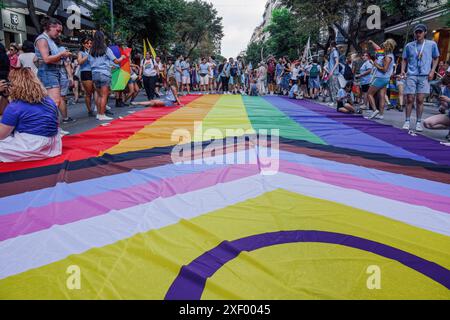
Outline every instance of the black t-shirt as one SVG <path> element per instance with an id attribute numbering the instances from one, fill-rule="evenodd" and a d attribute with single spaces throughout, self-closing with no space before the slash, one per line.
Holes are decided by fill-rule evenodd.
<path id="1" fill-rule="evenodd" d="M 10 64 L 8 56 L 5 53 L 4 57 L 2 56 L 0 56 L 0 80 L 7 80 L 8 78 L 10 68 Z"/>

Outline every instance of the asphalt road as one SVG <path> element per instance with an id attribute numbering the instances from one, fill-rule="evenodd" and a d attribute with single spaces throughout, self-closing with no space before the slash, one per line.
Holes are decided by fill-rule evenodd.
<path id="1" fill-rule="evenodd" d="M 95 117 L 88 117 L 86 108 L 84 103 L 84 99 L 80 98 L 79 103 L 75 104 L 69 104 L 69 116 L 77 120 L 76 122 L 60 125 L 63 129 L 71 134 L 75 134 L 83 132 L 96 127 L 106 122 L 97 121 Z M 385 111 L 385 115 L 383 120 L 366 120 L 369 121 L 374 121 L 400 128 L 403 126 L 405 118 L 404 113 L 401 113 L 394 109 L 394 110 Z M 123 117 L 131 114 L 137 111 L 144 109 L 144 107 L 137 107 L 115 108 L 115 102 L 114 98 L 109 98 L 109 104 L 112 108 L 111 112 L 114 112 L 114 118 Z M 436 140 L 442 141 L 448 133 L 448 130 L 431 130 L 425 129 L 421 134 Z M 424 119 L 432 115 L 438 114 L 437 108 L 431 104 L 426 104 L 425 107 L 423 119 Z M 147 100 L 142 90 L 136 100 L 137 101 L 142 101 Z M 415 111 L 413 111 L 411 122 L 415 124 Z M 324 103 L 322 104 L 326 105 L 328 104 Z"/>

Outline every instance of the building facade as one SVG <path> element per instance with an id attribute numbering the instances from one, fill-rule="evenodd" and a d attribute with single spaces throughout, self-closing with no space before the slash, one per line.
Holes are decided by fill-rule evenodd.
<path id="1" fill-rule="evenodd" d="M 31 20 L 26 0 L 4 0 L 5 8 L 1 9 L 0 22 L 0 42 L 7 47 L 11 43 L 22 43 L 26 40 L 34 41 L 38 33 Z M 91 10 L 99 5 L 100 0 L 86 0 L 79 4 L 74 1 L 66 0 L 61 0 L 58 8 L 54 15 L 64 23 L 64 35 L 68 46 L 79 42 L 79 35 L 86 30 L 92 30 L 95 26 L 91 17 Z M 52 1 L 41 0 L 34 0 L 35 9 L 36 14 L 40 19 L 48 10 Z M 66 22 L 73 14 L 79 15 L 80 26 L 74 26 Z"/>
<path id="2" fill-rule="evenodd" d="M 263 21 L 260 25 L 256 27 L 253 33 L 251 38 L 250 43 L 255 42 L 259 42 L 264 41 L 268 39 L 269 35 L 268 33 L 264 31 L 266 27 L 270 24 L 270 22 L 272 15 L 273 10 L 281 7 L 282 5 L 280 0 L 268 0 L 265 6 L 265 10 L 263 14 Z"/>

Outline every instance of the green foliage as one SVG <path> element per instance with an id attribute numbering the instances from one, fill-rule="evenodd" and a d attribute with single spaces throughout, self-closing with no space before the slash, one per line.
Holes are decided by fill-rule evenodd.
<path id="1" fill-rule="evenodd" d="M 263 52 L 263 54 L 266 58 L 266 53 L 270 53 L 268 51 L 267 44 L 263 42 L 253 42 L 248 45 L 246 52 L 245 60 L 247 63 L 251 62 L 254 66 L 261 62 L 262 57 L 261 56 L 261 52 Z"/>
<path id="2" fill-rule="evenodd" d="M 305 33 L 299 31 L 300 22 L 295 15 L 285 8 L 273 10 L 271 21 L 267 28 L 263 31 L 269 32 L 270 36 L 266 43 L 269 53 L 278 56 L 289 56 L 291 59 L 298 58 L 301 50 L 307 41 L 309 34 Z"/>
<path id="3" fill-rule="evenodd" d="M 199 46 L 212 55 L 220 46 L 220 42 L 223 36 L 223 30 L 221 18 L 217 16 L 217 12 L 211 4 L 198 0 L 188 2 L 184 0 L 114 0 L 114 36 L 127 42 L 129 46 L 140 47 L 143 39 L 148 38 L 155 49 L 164 54 L 180 54 L 191 55 L 202 51 L 196 50 Z M 111 33 L 110 0 L 104 0 L 99 7 L 93 10 L 93 18 L 99 28 L 109 35 Z"/>

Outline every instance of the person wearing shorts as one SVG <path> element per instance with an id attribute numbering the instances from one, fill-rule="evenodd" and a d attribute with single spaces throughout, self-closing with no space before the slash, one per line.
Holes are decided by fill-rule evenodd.
<path id="1" fill-rule="evenodd" d="M 106 106 L 110 92 L 111 78 L 111 64 L 120 65 L 121 61 L 127 57 L 123 54 L 118 60 L 111 49 L 106 46 L 104 32 L 98 31 L 94 34 L 93 43 L 88 60 L 91 66 L 93 82 L 97 93 L 96 103 L 97 105 L 97 120 L 104 121 L 112 120 L 111 117 L 106 116 Z"/>
<path id="2" fill-rule="evenodd" d="M 442 80 L 442 84 L 444 87 L 441 95 L 439 99 L 440 105 L 442 109 L 448 109 L 448 114 L 440 114 L 432 116 L 424 120 L 424 126 L 428 129 L 435 130 L 450 129 L 450 75 L 446 75 Z M 450 131 L 446 138 L 447 141 L 450 141 Z"/>
<path id="3" fill-rule="evenodd" d="M 214 91 L 216 91 L 221 80 L 219 74 L 217 67 L 217 63 L 215 62 L 214 57 L 209 57 L 209 59 L 208 64 L 210 69 L 209 80 L 209 89 L 211 93 Z"/>
<path id="4" fill-rule="evenodd" d="M 310 93 L 310 97 L 313 99 L 318 99 L 319 92 L 320 88 L 320 76 L 322 72 L 322 70 L 319 64 L 318 63 L 317 57 L 313 57 L 313 63 L 307 67 L 306 71 L 309 76 L 308 84 L 309 86 Z"/>
<path id="5" fill-rule="evenodd" d="M 407 94 L 406 117 L 403 129 L 407 130 L 411 129 L 410 119 L 412 111 L 413 105 L 416 104 L 416 114 L 417 118 L 416 123 L 415 130 L 419 132 L 423 131 L 421 120 L 423 112 L 425 95 L 430 94 L 430 86 L 429 81 L 434 78 L 434 73 L 438 64 L 439 54 L 437 43 L 431 40 L 426 40 L 427 28 L 425 24 L 417 24 L 414 29 L 415 41 L 408 43 L 403 52 L 403 56 L 401 76 L 406 78 L 405 94 Z M 408 69 L 406 70 L 406 65 Z"/>
<path id="6" fill-rule="evenodd" d="M 185 88 L 188 95 L 189 93 L 190 95 L 190 86 L 191 82 L 190 79 L 190 75 L 189 71 L 190 69 L 190 65 L 189 58 L 186 58 L 185 60 L 181 62 L 182 78 L 182 89 L 180 90 L 184 91 Z"/>
<path id="7" fill-rule="evenodd" d="M 375 118 L 381 120 L 384 118 L 384 114 L 385 100 L 387 88 L 394 69 L 395 59 L 393 52 L 396 46 L 396 42 L 392 39 L 387 39 L 380 47 L 372 41 L 368 41 L 373 45 L 374 49 L 383 53 L 373 64 L 375 71 L 374 77 L 369 88 L 367 96 L 372 112 L 366 117 L 369 119 Z M 377 107 L 375 97 L 377 93 L 379 97 L 378 110 Z"/>
<path id="8" fill-rule="evenodd" d="M 70 57 L 72 55 L 68 50 L 60 51 L 56 42 L 63 30 L 62 24 L 58 19 L 45 17 L 41 22 L 44 32 L 37 37 L 34 43 L 36 56 L 38 59 L 38 76 L 43 85 L 47 90 L 50 97 L 56 104 L 64 120 L 71 120 L 67 114 L 67 110 L 61 102 L 61 72 L 60 74 L 61 59 Z"/>
<path id="9" fill-rule="evenodd" d="M 368 105 L 367 96 L 372 78 L 373 66 L 372 61 L 371 63 L 371 58 L 368 52 L 366 52 L 362 55 L 363 61 L 363 63 L 359 70 L 359 72 L 356 76 L 356 77 L 360 82 L 361 90 L 362 92 L 363 104 L 365 107 L 360 109 L 367 109 Z"/>
<path id="10" fill-rule="evenodd" d="M 175 77 L 177 84 L 177 90 L 180 90 L 182 83 L 182 70 L 181 65 L 184 60 L 184 58 L 181 54 L 176 61 L 175 61 L 174 67 L 175 65 Z"/>
<path id="11" fill-rule="evenodd" d="M 209 91 L 209 76 L 211 71 L 209 66 L 206 60 L 206 58 L 203 58 L 201 63 L 199 66 L 200 87 L 200 91 L 206 92 Z"/>

